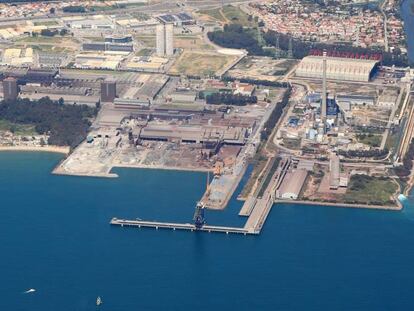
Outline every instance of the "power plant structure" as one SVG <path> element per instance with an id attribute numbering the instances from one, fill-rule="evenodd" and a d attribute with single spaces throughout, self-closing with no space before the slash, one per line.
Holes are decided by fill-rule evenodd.
<path id="1" fill-rule="evenodd" d="M 327 75 L 326 76 L 327 68 L 327 54 L 325 50 L 323 53 L 323 67 L 322 86 L 322 93 L 321 112 L 321 119 L 323 124 L 327 123 L 326 122 L 327 112 L 327 85 L 326 81 Z"/>
<path id="2" fill-rule="evenodd" d="M 3 87 L 3 96 L 5 101 L 12 101 L 17 99 L 18 95 L 18 86 L 17 81 L 16 79 L 12 77 L 7 77 L 9 78 L 4 79 L 2 83 Z"/>
<path id="3" fill-rule="evenodd" d="M 115 99 L 117 95 L 116 88 L 116 82 L 111 80 L 108 80 L 101 82 L 101 98 L 100 96 L 101 102 L 114 102 Z"/>
<path id="4" fill-rule="evenodd" d="M 173 24 L 169 23 L 161 23 L 156 26 L 156 47 L 157 55 L 161 57 L 167 56 L 168 57 L 172 56 L 174 54 L 173 39 L 173 34 L 174 28 Z"/>

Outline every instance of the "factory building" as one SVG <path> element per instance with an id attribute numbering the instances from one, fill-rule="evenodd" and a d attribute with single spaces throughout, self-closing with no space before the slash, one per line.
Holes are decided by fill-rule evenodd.
<path id="1" fill-rule="evenodd" d="M 105 37 L 105 42 L 108 43 L 115 43 L 122 44 L 129 43 L 133 42 L 133 39 L 131 35 L 127 35 L 125 36 L 111 36 Z"/>
<path id="2" fill-rule="evenodd" d="M 358 81 L 363 82 L 367 82 L 374 76 L 378 64 L 378 60 L 344 58 L 340 57 L 326 57 L 326 78 L 333 80 Z M 308 56 L 303 58 L 296 70 L 296 76 L 301 77 L 322 79 L 324 66 L 323 56 Z"/>
<path id="3" fill-rule="evenodd" d="M 336 97 L 336 101 L 339 103 L 349 103 L 351 107 L 353 106 L 357 106 L 361 105 L 366 106 L 372 106 L 374 105 L 376 101 L 374 96 L 360 95 L 339 95 L 337 96 Z"/>
<path id="4" fill-rule="evenodd" d="M 247 137 L 246 129 L 239 127 L 226 127 L 218 126 L 202 127 L 194 125 L 195 126 L 186 125 L 178 126 L 176 125 L 152 124 L 143 128 L 140 133 L 140 139 L 154 141 L 167 141 L 183 143 L 197 143 L 195 144 L 221 143 L 229 145 L 244 145 Z"/>
<path id="5" fill-rule="evenodd" d="M 194 103 L 196 100 L 197 95 L 196 92 L 192 91 L 176 91 L 172 93 L 171 92 L 170 97 L 172 102 L 190 103 Z"/>
<path id="6" fill-rule="evenodd" d="M 282 199 L 287 199 L 294 200 L 298 199 L 300 193 L 302 189 L 306 179 L 308 173 L 306 169 L 297 169 L 287 172 L 279 188 L 276 192 L 276 197 Z"/>
<path id="7" fill-rule="evenodd" d="M 330 159 L 329 172 L 329 187 L 331 190 L 335 190 L 339 188 L 340 184 L 340 162 L 339 158 L 336 154 L 332 154 Z"/>
<path id="8" fill-rule="evenodd" d="M 181 12 L 183 13 L 161 15 L 157 17 L 161 22 L 166 24 L 169 23 L 173 24 L 176 26 L 192 25 L 196 23 L 195 19 L 192 16 L 185 12 Z"/>
<path id="9" fill-rule="evenodd" d="M 123 43 L 100 42 L 93 42 L 91 43 L 86 43 L 82 44 L 82 50 L 85 51 L 100 51 L 105 52 L 105 51 L 126 52 L 133 52 L 133 44 Z"/>
<path id="10" fill-rule="evenodd" d="M 55 69 L 29 69 L 24 76 L 19 79 L 22 83 L 33 83 L 50 84 L 53 82 L 59 71 Z"/>
<path id="11" fill-rule="evenodd" d="M 171 56 L 174 54 L 173 41 L 173 24 L 158 24 L 156 27 L 156 45 L 157 55 L 162 57 L 163 56 Z"/>
<path id="12" fill-rule="evenodd" d="M 15 78 L 9 77 L 5 79 L 4 79 L 2 83 L 3 85 L 3 96 L 5 101 L 12 101 L 17 99 L 18 93 L 18 88 L 17 81 Z"/>
<path id="13" fill-rule="evenodd" d="M 101 102 L 114 102 L 115 99 L 117 94 L 116 91 L 116 82 L 107 80 L 108 81 L 101 82 Z"/>
<path id="14" fill-rule="evenodd" d="M 114 101 L 114 105 L 115 109 L 130 110 L 134 110 L 145 109 L 150 107 L 150 100 L 148 99 L 137 99 L 119 98 L 115 98 Z"/>

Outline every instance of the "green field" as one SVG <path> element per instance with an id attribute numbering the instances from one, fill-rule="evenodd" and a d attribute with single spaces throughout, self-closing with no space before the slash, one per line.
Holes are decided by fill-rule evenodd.
<path id="1" fill-rule="evenodd" d="M 264 170 L 267 163 L 268 159 L 267 157 L 261 154 L 261 149 L 255 156 L 253 160 L 250 164 L 254 166 L 254 168 L 248 180 L 244 186 L 239 196 L 241 198 L 247 198 L 247 196 L 251 193 L 252 189 L 254 186 L 260 175 L 263 171 Z"/>
<path id="2" fill-rule="evenodd" d="M 37 133 L 34 126 L 32 125 L 27 125 L 15 124 L 5 120 L 0 120 L 0 131 L 10 131 L 15 134 L 24 136 L 37 135 Z"/>
<path id="3" fill-rule="evenodd" d="M 225 22 L 226 20 L 224 16 L 221 13 L 220 9 L 209 9 L 205 10 L 201 10 L 197 12 L 202 15 L 206 15 L 218 21 Z"/>
<path id="4" fill-rule="evenodd" d="M 353 175 L 348 186 L 348 190 L 344 196 L 344 203 L 367 204 L 382 205 L 391 204 L 395 204 L 391 197 L 396 191 L 398 187 L 391 179 L 384 177 L 382 178 L 378 177 L 374 177 L 363 175 Z"/>
<path id="5" fill-rule="evenodd" d="M 142 49 L 135 53 L 136 56 L 149 56 L 153 53 L 153 49 L 145 48 Z"/>
<path id="6" fill-rule="evenodd" d="M 46 21 L 34 22 L 33 24 L 36 26 L 53 26 L 58 25 L 58 22 L 53 20 L 49 20 L 51 21 Z"/>
<path id="7" fill-rule="evenodd" d="M 256 21 L 251 17 L 249 21 L 249 15 L 242 11 L 238 6 L 227 5 L 222 8 L 210 9 L 205 10 L 201 10 L 197 13 L 204 15 L 206 15 L 218 21 L 225 23 L 229 23 L 240 24 L 247 27 L 253 27 L 257 25 Z"/>
<path id="8" fill-rule="evenodd" d="M 296 150 L 300 149 L 301 145 L 301 139 L 285 138 L 283 140 L 283 146 L 285 146 L 287 148 Z"/>
<path id="9" fill-rule="evenodd" d="M 145 35 L 139 35 L 135 36 L 135 39 L 140 41 L 144 43 L 146 47 L 155 47 L 156 45 L 156 39 L 155 35 L 147 35 L 143 34 Z"/>
<path id="10" fill-rule="evenodd" d="M 171 68 L 170 73 L 175 74 L 183 74 L 195 76 L 207 76 L 212 75 L 227 65 L 234 60 L 234 56 L 225 55 L 221 54 L 196 52 L 190 51 L 184 51 Z"/>
<path id="11" fill-rule="evenodd" d="M 364 144 L 368 145 L 372 147 L 379 147 L 381 143 L 382 137 L 381 135 L 369 134 L 359 134 L 361 135 L 357 135 L 357 137 L 358 141 Z"/>

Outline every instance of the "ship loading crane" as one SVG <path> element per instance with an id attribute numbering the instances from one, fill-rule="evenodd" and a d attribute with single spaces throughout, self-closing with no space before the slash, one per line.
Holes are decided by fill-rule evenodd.
<path id="1" fill-rule="evenodd" d="M 206 210 L 205 204 L 201 201 L 197 203 L 194 214 L 193 219 L 196 230 L 200 230 L 205 224 L 206 223 L 205 218 L 205 208 Z M 204 196 L 208 197 L 210 191 L 209 182 L 210 177 L 208 171 L 207 178 L 206 195 Z"/>
<path id="2" fill-rule="evenodd" d="M 202 202 L 198 202 L 196 206 L 196 207 L 193 219 L 196 230 L 200 230 L 205 224 L 206 223 L 205 218 L 205 212 L 204 214 L 205 207 L 203 203 Z"/>

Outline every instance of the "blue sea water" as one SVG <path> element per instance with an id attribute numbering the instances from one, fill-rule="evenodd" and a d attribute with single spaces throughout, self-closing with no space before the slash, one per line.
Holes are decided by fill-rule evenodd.
<path id="1" fill-rule="evenodd" d="M 402 1 L 401 10 L 401 15 L 404 21 L 404 28 L 405 30 L 407 43 L 408 53 L 409 60 L 413 63 L 414 63 L 414 13 L 412 9 L 412 6 L 414 2 L 414 0 L 404 0 Z"/>
<path id="2" fill-rule="evenodd" d="M 108 223 L 113 216 L 119 217 L 182 221 L 191 221 L 194 205 L 204 191 L 205 175 L 198 173 L 127 169 L 118 169 L 119 179 L 107 179 L 55 176 L 49 173 L 62 157 L 57 154 L 4 152 L 0 157 L 0 310 L 96 310 L 95 301 L 98 294 L 103 300 L 102 310 L 316 310 L 414 310 L 414 202 L 409 199 L 403 211 L 397 212 L 296 205 L 275 205 L 260 236 L 247 236 L 111 227 Z M 233 200 L 229 209 L 223 212 L 207 212 L 209 223 L 243 224 L 237 213 L 241 203 Z M 34 294 L 22 294 L 30 288 L 37 289 Z"/>

